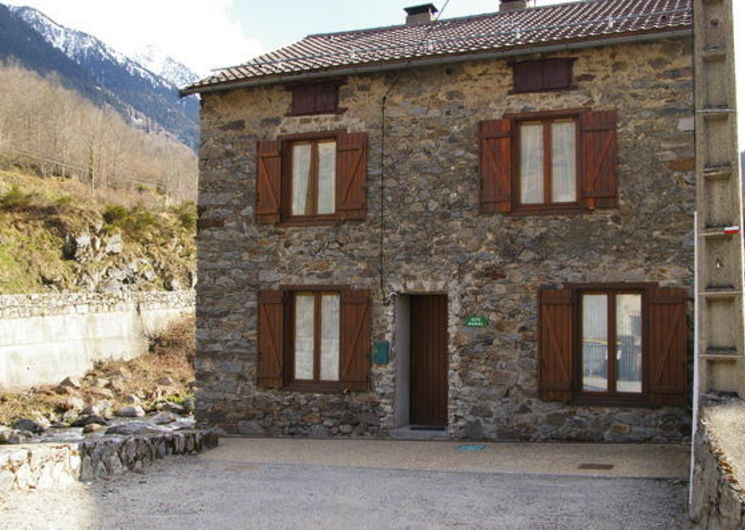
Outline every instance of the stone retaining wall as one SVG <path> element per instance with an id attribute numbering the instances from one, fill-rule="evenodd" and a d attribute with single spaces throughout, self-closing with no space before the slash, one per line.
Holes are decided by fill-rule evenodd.
<path id="1" fill-rule="evenodd" d="M 194 314 L 194 291 L 177 291 L 173 292 L 142 292 L 109 294 L 87 293 L 0 295 L 0 391 L 20 390 L 34 385 L 55 384 L 65 377 L 83 375 L 95 361 L 102 359 L 125 359 L 135 357 L 147 351 L 148 338 L 179 316 Z"/>
<path id="2" fill-rule="evenodd" d="M 695 441 L 695 460 L 692 486 L 693 494 L 690 510 L 690 515 L 693 528 L 704 528 L 712 530 L 745 528 L 745 491 L 743 479 L 745 475 L 745 443 L 742 435 L 745 424 L 745 403 L 739 400 L 729 400 L 729 403 L 712 405 L 703 408 Z"/>
<path id="3" fill-rule="evenodd" d="M 31 444 L 0 449 L 0 491 L 31 489 L 47 489 L 63 487 L 78 481 L 88 481 L 115 476 L 128 471 L 140 472 L 155 461 L 171 454 L 191 454 L 218 446 L 218 437 L 215 431 L 181 431 L 172 433 L 123 437 L 111 436 L 77 443 L 57 444 Z"/>

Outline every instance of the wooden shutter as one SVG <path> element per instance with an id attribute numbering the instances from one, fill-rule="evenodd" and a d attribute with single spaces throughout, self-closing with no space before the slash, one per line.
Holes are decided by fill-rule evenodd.
<path id="1" fill-rule="evenodd" d="M 617 161 L 617 113 L 613 111 L 599 111 L 597 112 L 585 112 L 581 116 L 582 183 L 585 205 L 589 208 L 610 208 L 618 206 Z"/>
<path id="2" fill-rule="evenodd" d="M 689 404 L 688 393 L 688 348 L 687 293 L 685 289 L 675 288 L 656 288 L 651 290 L 648 301 L 649 311 L 649 379 L 650 402 L 659 405 L 675 405 L 684 406 Z"/>
<path id="3" fill-rule="evenodd" d="M 538 386 L 540 399 L 556 401 L 568 401 L 572 399 L 572 371 L 573 339 L 574 335 L 572 295 L 572 290 L 540 289 L 539 294 L 539 381 Z"/>
<path id="4" fill-rule="evenodd" d="M 266 387 L 278 387 L 282 386 L 283 363 L 284 313 L 283 295 L 282 291 L 261 290 L 258 296 L 258 337 L 257 384 Z"/>
<path id="5" fill-rule="evenodd" d="M 257 146 L 256 196 L 255 213 L 256 223 L 266 224 L 278 222 L 280 217 L 281 160 L 280 151 L 280 141 L 258 141 Z"/>
<path id="6" fill-rule="evenodd" d="M 344 290 L 341 294 L 341 332 L 340 381 L 342 390 L 369 390 L 369 382 L 371 343 L 371 298 L 369 290 Z"/>
<path id="7" fill-rule="evenodd" d="M 340 133 L 337 138 L 337 167 L 336 206 L 338 217 L 342 219 L 365 219 L 366 215 L 367 139 L 367 133 Z"/>
<path id="8" fill-rule="evenodd" d="M 509 119 L 481 121 L 479 127 L 480 157 L 480 172 L 481 176 L 480 189 L 480 213 L 509 212 L 511 208 L 511 199 L 510 195 L 511 185 L 512 123 Z"/>
<path id="9" fill-rule="evenodd" d="M 543 72 L 542 88 L 546 90 L 570 88 L 572 79 L 572 71 L 573 59 L 559 58 L 561 59 L 548 59 L 543 61 Z"/>

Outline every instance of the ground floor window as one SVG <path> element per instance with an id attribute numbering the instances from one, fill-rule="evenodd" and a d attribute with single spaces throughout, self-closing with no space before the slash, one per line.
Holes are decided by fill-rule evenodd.
<path id="1" fill-rule="evenodd" d="M 608 404 L 686 404 L 688 397 L 688 358 L 687 290 L 679 288 L 659 288 L 655 283 L 573 284 L 561 289 L 541 289 L 539 297 L 539 394 L 543 399 Z"/>

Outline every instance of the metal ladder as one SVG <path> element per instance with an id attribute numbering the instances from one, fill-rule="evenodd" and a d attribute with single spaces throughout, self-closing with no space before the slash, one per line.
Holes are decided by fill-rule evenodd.
<path id="1" fill-rule="evenodd" d="M 697 278 L 698 382 L 698 392 L 718 391 L 735 392 L 745 398 L 745 328 L 743 318 L 743 274 L 742 193 L 739 163 L 735 101 L 736 94 L 733 31 L 732 0 L 695 0 L 694 9 L 695 116 L 696 139 Z"/>

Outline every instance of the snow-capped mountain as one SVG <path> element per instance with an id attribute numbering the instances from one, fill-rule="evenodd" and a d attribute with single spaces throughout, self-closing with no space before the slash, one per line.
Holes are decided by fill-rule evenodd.
<path id="1" fill-rule="evenodd" d="M 29 68 L 45 73 L 56 71 L 64 83 L 100 105 L 108 105 L 114 108 L 133 125 L 148 128 L 161 128 L 172 133 L 188 145 L 195 147 L 197 143 L 198 101 L 194 98 L 178 99 L 178 84 L 154 72 L 104 43 L 92 35 L 63 26 L 39 11 L 28 7 L 11 7 L 0 5 L 0 58 L 12 56 Z"/>
<path id="2" fill-rule="evenodd" d="M 153 45 L 149 45 L 139 52 L 135 54 L 132 58 L 150 71 L 156 74 L 170 82 L 177 87 L 184 87 L 199 79 L 199 76 L 182 63 L 177 61 L 163 52 L 161 49 Z"/>

